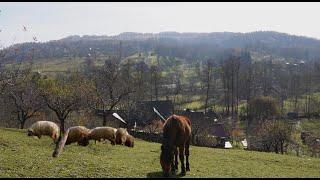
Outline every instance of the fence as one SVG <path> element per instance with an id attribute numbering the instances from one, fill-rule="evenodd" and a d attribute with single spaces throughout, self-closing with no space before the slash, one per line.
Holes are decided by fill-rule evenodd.
<path id="1" fill-rule="evenodd" d="M 155 142 L 160 143 L 162 142 L 162 134 L 154 133 L 149 133 L 144 131 L 140 131 L 128 130 L 129 134 L 130 134 L 134 137 L 140 139 L 151 142 Z"/>
<path id="2" fill-rule="evenodd" d="M 200 136 L 196 138 L 198 140 L 194 143 L 191 142 L 192 145 L 197 146 L 203 147 L 220 148 L 224 148 L 224 139 L 210 137 L 208 136 Z M 128 130 L 129 134 L 130 134 L 134 137 L 140 139 L 150 142 L 162 143 L 162 133 L 151 133 L 143 131 Z"/>

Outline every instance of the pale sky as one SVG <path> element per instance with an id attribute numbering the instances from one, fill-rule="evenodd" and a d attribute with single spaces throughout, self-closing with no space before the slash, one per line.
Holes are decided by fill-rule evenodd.
<path id="1" fill-rule="evenodd" d="M 284 2 L 280 3 L 274 2 L 202 2 L 198 3 L 194 2 L 177 2 L 173 3 L 167 2 L 85 2 L 0 2 L 0 47 L 6 46 L 21 42 L 32 41 L 34 36 L 41 42 L 60 39 L 70 35 L 116 35 L 123 32 L 157 33 L 164 31 L 189 32 L 249 32 L 262 30 L 265 31 L 277 31 L 297 35 L 301 35 L 320 39 L 320 27 L 318 19 L 320 16 L 320 3 L 316 2 L 310 3 Z M 27 31 L 22 30 L 24 25 L 27 29 Z"/>

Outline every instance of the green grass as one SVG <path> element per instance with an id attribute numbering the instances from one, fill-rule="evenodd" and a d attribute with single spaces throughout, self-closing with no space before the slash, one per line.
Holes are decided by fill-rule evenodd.
<path id="1" fill-rule="evenodd" d="M 320 119 L 309 119 L 311 120 L 306 119 L 302 119 L 300 125 L 303 131 L 309 131 L 313 133 L 316 137 L 320 137 Z"/>
<path id="2" fill-rule="evenodd" d="M 87 147 L 78 146 L 74 144 L 66 146 L 59 158 L 55 158 L 51 157 L 54 147 L 50 138 L 44 136 L 40 139 L 33 138 L 26 135 L 26 130 L 6 129 L 1 128 L 0 133 L 0 177 L 162 177 L 161 168 L 159 162 L 160 144 L 147 142 L 140 140 L 136 140 L 134 148 L 129 148 L 122 146 L 113 146 L 109 144 L 91 142 Z M 320 177 L 320 159 L 314 158 L 306 158 L 268 153 L 239 150 L 216 149 L 191 146 L 190 151 L 190 166 L 191 170 L 185 177 Z"/>
<path id="3" fill-rule="evenodd" d="M 70 71 L 81 69 L 83 65 L 84 61 L 84 59 L 83 58 L 79 58 L 77 57 L 76 59 L 72 58 L 71 59 L 67 58 L 46 59 L 43 59 L 35 61 L 32 68 L 33 68 L 34 71 L 49 72 L 59 71 L 63 71 L 72 70 Z M 22 63 L 22 66 L 26 65 L 29 62 L 24 62 L 26 63 Z M 5 66 L 10 67 L 12 66 L 12 64 L 8 64 Z"/>
<path id="4" fill-rule="evenodd" d="M 66 58 L 63 58 L 59 59 L 52 59 L 43 61 L 39 61 L 35 63 L 34 68 L 35 70 L 46 71 L 64 71 L 77 69 L 81 69 L 81 65 L 83 64 L 84 60 L 85 59 L 79 58 L 75 59 L 71 58 L 72 59 Z"/>
<path id="5" fill-rule="evenodd" d="M 317 93 L 312 93 L 310 98 L 312 102 L 311 103 L 312 106 L 314 106 L 314 108 L 312 108 L 312 112 L 313 111 L 319 112 L 320 110 L 317 104 L 318 104 L 319 104 L 320 100 L 320 92 L 315 92 Z M 297 108 L 298 112 L 303 113 L 305 111 L 306 101 L 306 95 L 304 94 L 297 98 Z M 289 98 L 284 101 L 284 108 L 286 113 L 289 112 L 294 111 L 294 98 Z M 316 104 L 314 104 L 315 102 Z"/>

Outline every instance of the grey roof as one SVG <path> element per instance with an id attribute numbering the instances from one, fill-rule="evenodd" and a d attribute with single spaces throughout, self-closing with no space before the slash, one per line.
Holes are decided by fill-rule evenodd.
<path id="1" fill-rule="evenodd" d="M 213 124 L 213 127 L 211 133 L 212 131 L 212 135 L 219 137 L 227 137 L 229 136 L 228 133 L 227 133 L 225 128 L 223 124 L 221 123 L 217 123 Z"/>
<path id="2" fill-rule="evenodd" d="M 203 123 L 203 126 L 205 126 L 209 127 L 211 133 L 209 134 L 219 137 L 227 137 L 229 136 L 225 128 L 223 123 L 215 123 L 211 121 L 214 119 L 206 118 L 204 113 L 202 112 L 188 112 L 185 111 L 181 112 L 181 115 L 187 116 L 190 119 L 191 123 L 191 124 L 195 122 L 202 123 L 200 122 L 210 121 L 206 123 Z"/>
<path id="3" fill-rule="evenodd" d="M 185 112 L 181 112 L 181 115 L 183 115 L 189 118 L 192 124 L 193 121 L 194 122 L 201 122 L 205 120 L 205 116 L 203 112 L 189 112 L 183 111 Z"/>
<path id="4" fill-rule="evenodd" d="M 139 122 L 147 122 L 154 119 L 157 116 L 153 109 L 154 108 L 156 108 L 159 113 L 166 118 L 173 114 L 173 109 L 174 107 L 172 101 L 168 100 L 163 100 L 165 101 L 143 101 L 138 103 L 137 109 L 138 115 L 137 117 Z"/>

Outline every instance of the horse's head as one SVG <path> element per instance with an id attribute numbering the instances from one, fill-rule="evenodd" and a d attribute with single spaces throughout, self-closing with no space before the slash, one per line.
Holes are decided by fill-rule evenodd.
<path id="1" fill-rule="evenodd" d="M 169 176 L 169 172 L 171 171 L 171 163 L 173 160 L 173 153 L 172 149 L 167 146 L 162 145 L 161 148 L 160 163 L 162 167 L 164 174 L 165 177 Z"/>

